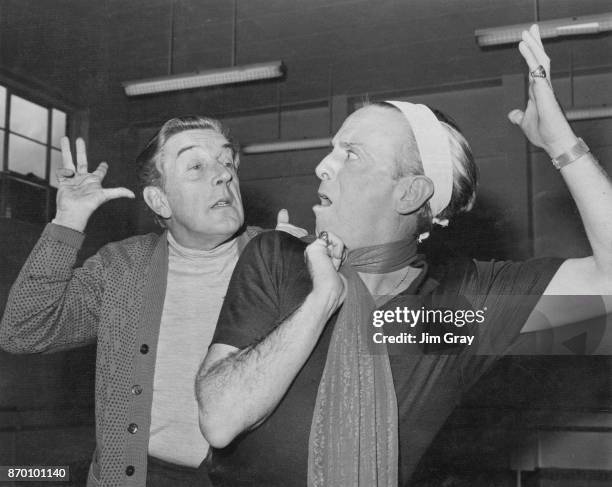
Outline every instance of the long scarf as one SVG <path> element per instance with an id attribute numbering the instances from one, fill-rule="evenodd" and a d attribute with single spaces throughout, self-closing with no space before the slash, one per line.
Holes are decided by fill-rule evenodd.
<path id="1" fill-rule="evenodd" d="M 340 270 L 347 280 L 347 294 L 333 331 L 322 377 L 319 385 L 309 439 L 308 487 L 398 487 L 398 416 L 397 403 L 388 354 L 368 354 L 369 335 L 366 331 L 376 307 L 374 299 L 357 272 L 382 274 L 405 268 L 417 259 L 415 241 L 400 241 L 359 249 L 350 252 Z"/>

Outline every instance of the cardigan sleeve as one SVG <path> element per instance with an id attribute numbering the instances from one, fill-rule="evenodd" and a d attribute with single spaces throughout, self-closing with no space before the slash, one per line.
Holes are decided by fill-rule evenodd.
<path id="1" fill-rule="evenodd" d="M 0 326 L 0 348 L 11 353 L 28 353 L 55 352 L 89 344 L 95 341 L 97 332 L 102 296 L 104 289 L 104 266 L 99 253 L 86 260 L 81 268 L 73 269 L 84 238 L 82 233 L 54 224 L 48 224 L 30 254 L 11 290 Z"/>

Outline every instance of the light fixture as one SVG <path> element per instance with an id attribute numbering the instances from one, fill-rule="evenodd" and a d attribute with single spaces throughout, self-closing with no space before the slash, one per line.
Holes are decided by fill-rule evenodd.
<path id="1" fill-rule="evenodd" d="M 538 22 L 541 38 L 549 38 L 590 34 L 595 34 L 612 30 L 612 12 L 601 14 L 566 18 Z M 530 23 L 511 25 L 492 28 L 481 29 L 475 30 L 475 35 L 480 46 L 498 45 L 517 42 L 521 41 L 521 35 L 522 31 L 527 30 L 534 22 Z"/>
<path id="2" fill-rule="evenodd" d="M 284 73 L 284 66 L 281 60 L 272 62 L 261 63 L 209 70 L 188 74 L 172 75 L 161 77 L 124 82 L 123 86 L 127 96 L 135 96 L 156 93 L 185 90 L 202 87 L 230 84 L 281 77 Z"/>
<path id="3" fill-rule="evenodd" d="M 241 149 L 244 154 L 254 154 L 278 152 L 289 151 L 325 148 L 329 148 L 331 144 L 331 140 L 330 136 L 325 138 L 305 139 L 286 141 L 281 141 L 265 143 L 258 143 L 246 145 Z"/>
<path id="4" fill-rule="evenodd" d="M 582 107 L 572 108 L 565 111 L 566 118 L 570 121 L 589 120 L 594 119 L 607 118 L 612 117 L 612 106 L 602 106 L 598 107 Z"/>
<path id="5" fill-rule="evenodd" d="M 237 23 L 237 0 L 234 0 L 233 15 L 233 28 L 231 52 L 231 66 L 226 68 L 213 69 L 181 74 L 172 74 L 173 68 L 175 18 L 175 6 L 176 0 L 172 0 L 170 16 L 170 33 L 168 45 L 168 75 L 152 78 L 123 82 L 122 85 L 127 96 L 135 96 L 176 91 L 205 87 L 241 83 L 282 77 L 285 73 L 285 67 L 281 61 L 268 62 L 237 66 L 235 62 L 237 41 L 236 29 Z"/>

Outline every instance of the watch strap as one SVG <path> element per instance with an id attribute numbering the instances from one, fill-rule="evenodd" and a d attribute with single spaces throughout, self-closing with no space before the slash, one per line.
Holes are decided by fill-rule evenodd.
<path id="1" fill-rule="evenodd" d="M 582 138 L 578 138 L 576 144 L 568 150 L 555 158 L 552 158 L 552 162 L 556 169 L 560 170 L 562 168 L 575 161 L 586 154 L 590 152 L 589 148 L 583 140 Z"/>

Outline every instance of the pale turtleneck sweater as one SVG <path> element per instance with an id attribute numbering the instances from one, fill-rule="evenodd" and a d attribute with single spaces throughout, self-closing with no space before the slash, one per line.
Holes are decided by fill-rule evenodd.
<path id="1" fill-rule="evenodd" d="M 162 315 L 155 368 L 149 447 L 149 454 L 166 461 L 196 468 L 207 455 L 209 446 L 200 431 L 198 421 L 198 410 L 194 389 L 195 376 L 210 344 L 232 272 L 239 257 L 239 251 L 236 238 L 209 251 L 191 249 L 181 246 L 168 232 L 169 256 L 167 287 Z"/>

